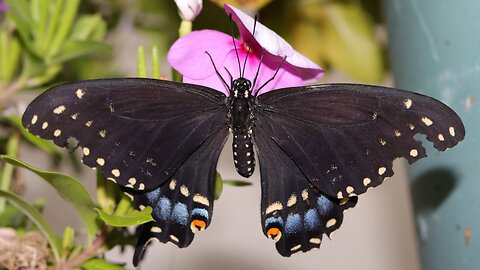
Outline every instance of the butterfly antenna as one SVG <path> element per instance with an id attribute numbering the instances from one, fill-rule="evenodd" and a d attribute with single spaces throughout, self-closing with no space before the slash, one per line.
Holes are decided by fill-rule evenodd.
<path id="1" fill-rule="evenodd" d="M 285 61 L 287 57 L 288 56 L 285 56 L 277 69 L 272 77 L 263 84 L 256 92 L 257 93 L 265 86 L 274 79 L 281 67 Z"/>
<path id="2" fill-rule="evenodd" d="M 246 65 L 249 54 L 251 50 L 252 45 L 254 40 L 254 36 L 256 27 L 257 19 L 258 18 L 256 14 L 254 18 L 253 32 L 251 34 L 251 38 L 250 47 L 249 45 L 248 49 L 244 62 L 244 64 L 242 72 L 241 77 L 244 77 Z"/>
<path id="3" fill-rule="evenodd" d="M 205 52 L 208 56 L 210 58 L 211 62 L 212 63 L 216 73 L 219 78 L 220 78 L 227 89 L 228 90 L 230 91 L 230 87 L 226 82 L 219 72 L 212 58 L 212 57 L 208 51 L 205 51 Z"/>
<path id="4" fill-rule="evenodd" d="M 260 59 L 258 67 L 253 81 L 252 88 L 252 92 L 253 92 L 255 88 L 254 88 L 256 84 L 259 73 L 260 68 L 266 51 L 264 47 L 260 58 Z M 254 92 L 253 94 L 255 97 L 257 92 L 258 94 L 258 90 Z"/>
<path id="5" fill-rule="evenodd" d="M 233 84 L 233 77 L 229 70 L 225 67 L 224 68 L 227 72 L 230 78 L 230 82 L 232 86 Z"/>
<path id="6" fill-rule="evenodd" d="M 233 32 L 233 24 L 232 15 L 230 12 L 229 16 L 230 20 L 230 25 L 231 35 L 234 47 L 236 54 L 237 59 L 239 68 L 239 73 L 241 77 L 242 75 L 241 70 L 242 72 L 241 65 L 238 52 L 236 45 L 236 44 Z"/>

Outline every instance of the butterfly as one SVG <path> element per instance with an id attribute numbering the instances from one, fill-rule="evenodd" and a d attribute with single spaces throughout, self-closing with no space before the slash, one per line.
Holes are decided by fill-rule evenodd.
<path id="1" fill-rule="evenodd" d="M 135 266 L 139 263 L 149 242 L 154 239 L 184 247 L 193 242 L 194 234 L 207 228 L 212 219 L 217 161 L 229 134 L 234 135 L 232 144 L 234 165 L 240 176 L 251 177 L 256 167 L 255 152 L 259 160 L 262 192 L 261 213 L 263 233 L 275 241 L 278 252 L 284 256 L 319 248 L 324 234 L 328 236 L 342 225 L 344 211 L 355 206 L 359 195 L 380 184 L 393 174 L 392 165 L 395 158 L 404 157 L 411 163 L 426 156 L 426 151 L 414 135 L 423 134 L 440 152 L 452 147 L 464 138 L 465 130 L 461 120 L 456 113 L 443 103 L 430 97 L 400 89 L 358 84 L 325 84 L 284 88 L 259 94 L 261 89 L 277 75 L 254 91 L 260 65 L 253 83 L 241 73 L 235 81 L 227 69 L 231 79 L 229 85 L 220 75 L 211 56 L 207 53 L 218 76 L 229 91 L 229 95 L 205 86 L 154 79 L 134 78 L 90 80 L 56 86 L 46 91 L 29 104 L 22 118 L 23 126 L 32 133 L 65 148 L 73 140 L 82 148 L 84 164 L 94 168 L 99 167 L 108 179 L 118 184 L 131 199 L 138 210 L 151 205 L 153 221 L 141 225 L 137 228 L 138 240 L 133 260 Z M 237 54 L 240 72 L 241 65 Z"/>
<path id="2" fill-rule="evenodd" d="M 233 134 L 233 158 L 235 167 L 240 175 L 249 177 L 256 167 L 255 152 L 259 161 L 262 193 L 261 212 L 263 234 L 276 241 L 277 251 L 284 256 L 320 247 L 323 234 L 329 235 L 341 226 L 344 210 L 356 206 L 357 196 L 378 185 L 393 174 L 392 161 L 403 156 L 410 164 L 427 155 L 422 143 L 415 138 L 415 134 L 424 134 L 437 150 L 443 151 L 454 146 L 464 138 L 465 132 L 462 122 L 456 113 L 438 100 L 419 94 L 394 88 L 355 84 L 325 84 L 285 88 L 256 95 L 250 93 L 251 83 L 248 79 L 241 77 L 232 81 L 229 96 L 204 86 L 154 79 L 132 78 L 90 80 L 56 86 L 43 93 L 30 103 L 22 118 L 23 125 L 32 133 L 64 147 L 74 137 L 83 152 L 83 163 L 88 166 L 101 168 L 107 177 L 125 189 L 132 197 L 136 208 L 152 207 L 154 220 L 139 227 L 139 239 L 134 258 L 135 265 L 139 262 L 149 241 L 153 238 L 185 247 L 191 243 L 196 233 L 208 227 L 212 219 L 217 160 L 229 134 Z"/>

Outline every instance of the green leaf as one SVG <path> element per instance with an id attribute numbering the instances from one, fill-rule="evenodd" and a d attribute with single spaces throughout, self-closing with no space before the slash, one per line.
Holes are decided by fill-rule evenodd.
<path id="1" fill-rule="evenodd" d="M 26 0 L 5 0 L 9 7 L 9 12 L 6 13 L 8 18 L 15 22 L 15 26 L 26 49 L 33 54 L 37 56 L 40 54 L 35 50 L 34 45 L 31 40 L 32 33 L 31 31 L 34 27 L 34 23 L 31 15 L 29 6 Z"/>
<path id="2" fill-rule="evenodd" d="M 159 58 L 158 46 L 153 46 L 152 49 L 152 78 L 159 79 L 160 77 L 160 72 L 159 67 L 160 69 Z"/>
<path id="3" fill-rule="evenodd" d="M 64 230 L 62 241 L 62 247 L 63 253 L 68 253 L 68 252 L 74 245 L 74 240 L 75 232 L 73 228 L 69 226 L 67 226 Z"/>
<path id="4" fill-rule="evenodd" d="M 137 69 L 138 77 L 142 78 L 146 78 L 147 76 L 146 65 L 145 58 L 144 47 L 143 46 L 139 46 L 138 48 L 137 55 Z"/>
<path id="5" fill-rule="evenodd" d="M 249 186 L 253 184 L 250 182 L 238 180 L 225 180 L 222 182 L 226 185 L 235 186 Z"/>
<path id="6" fill-rule="evenodd" d="M 32 18 L 34 22 L 35 30 L 34 28 L 35 40 L 34 47 L 40 48 L 45 45 L 39 42 L 45 42 L 46 30 L 48 25 L 49 15 L 48 13 L 50 4 L 43 0 L 31 0 L 30 8 L 31 7 Z"/>
<path id="7" fill-rule="evenodd" d="M 69 39 L 83 41 L 87 40 L 94 41 L 101 41 L 106 33 L 107 27 L 105 22 L 99 14 L 93 15 L 84 15 L 79 18 L 76 22 L 72 30 L 72 34 Z"/>
<path id="8" fill-rule="evenodd" d="M 220 174 L 216 171 L 215 183 L 214 188 L 214 196 L 215 200 L 217 200 L 219 199 L 221 194 L 223 190 L 223 180 Z"/>
<path id="9" fill-rule="evenodd" d="M 57 190 L 61 197 L 71 204 L 75 208 L 82 220 L 88 235 L 89 241 L 96 235 L 100 228 L 98 222 L 97 215 L 94 209 L 96 206 L 89 194 L 81 182 L 69 176 L 55 172 L 42 171 L 14 158 L 10 156 L 0 155 L 0 157 L 6 162 L 16 166 L 24 168 L 38 175 L 46 181 Z"/>
<path id="10" fill-rule="evenodd" d="M 116 184 L 111 181 L 107 180 L 103 174 L 102 174 L 100 169 L 97 169 L 97 186 L 96 190 L 97 196 L 97 201 L 102 210 L 108 213 L 113 213 L 118 200 L 119 200 L 122 195 L 120 189 Z"/>
<path id="11" fill-rule="evenodd" d="M 125 270 L 122 266 L 111 263 L 106 261 L 99 258 L 93 258 L 84 263 L 81 267 L 86 270 Z"/>
<path id="12" fill-rule="evenodd" d="M 129 211 L 123 215 L 108 214 L 101 209 L 97 208 L 95 209 L 98 213 L 101 219 L 111 226 L 119 227 L 123 227 L 139 225 L 154 220 L 151 215 L 152 211 L 151 207 L 148 206 L 141 211 L 133 210 Z"/>
<path id="13" fill-rule="evenodd" d="M 342 71 L 356 79 L 368 83 L 377 83 L 383 79 L 384 71 L 384 64 L 382 50 L 379 42 L 375 37 L 373 22 L 358 4 L 337 2 L 325 4 L 325 14 L 328 19 L 325 26 L 324 40 L 323 45 L 328 58 L 334 67 Z"/>
<path id="14" fill-rule="evenodd" d="M 80 0 L 70 0 L 66 1 L 61 1 L 57 2 L 60 7 L 63 2 L 65 5 L 59 15 L 59 23 L 56 27 L 55 34 L 49 45 L 49 48 L 47 56 L 49 57 L 57 54 L 65 43 L 66 38 L 69 33 L 78 10 L 78 7 L 80 3 Z M 57 14 L 53 15 L 56 16 Z"/>
<path id="15" fill-rule="evenodd" d="M 111 47 L 101 42 L 93 41 L 69 40 L 65 42 L 60 53 L 59 53 L 49 61 L 49 64 L 53 64 L 62 63 L 73 59 L 80 58 L 87 55 L 96 54 L 105 54 L 111 51 Z"/>
<path id="16" fill-rule="evenodd" d="M 61 247 L 58 238 L 54 233 L 52 229 L 46 220 L 40 212 L 34 207 L 16 195 L 7 191 L 0 190 L 0 197 L 6 198 L 10 203 L 22 211 L 26 215 L 29 217 L 29 218 L 44 235 L 48 241 L 56 262 L 60 261 L 61 253 Z"/>

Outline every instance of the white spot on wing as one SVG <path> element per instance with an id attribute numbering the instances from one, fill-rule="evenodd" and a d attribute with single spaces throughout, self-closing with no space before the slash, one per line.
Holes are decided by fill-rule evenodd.
<path id="1" fill-rule="evenodd" d="M 93 120 L 89 120 L 91 121 L 87 121 L 85 124 L 85 126 L 89 127 L 93 124 Z"/>
<path id="2" fill-rule="evenodd" d="M 82 89 L 77 89 L 75 93 L 76 93 L 76 96 L 80 99 L 85 95 L 85 91 Z"/>
<path id="3" fill-rule="evenodd" d="M 162 231 L 160 227 L 154 226 L 151 228 L 151 232 L 156 233 L 161 233 Z"/>
<path id="4" fill-rule="evenodd" d="M 180 191 L 183 196 L 188 197 L 190 194 L 188 188 L 184 185 L 183 184 L 180 188 Z"/>
<path id="5" fill-rule="evenodd" d="M 386 168 L 384 167 L 380 167 L 378 170 L 378 174 L 381 175 L 382 175 L 386 172 Z"/>
<path id="6" fill-rule="evenodd" d="M 86 157 L 87 156 L 90 154 L 90 149 L 86 147 L 84 147 L 83 149 L 83 153 Z"/>
<path id="7" fill-rule="evenodd" d="M 80 113 L 75 113 L 70 116 L 73 120 L 76 120 L 79 114 Z"/>
<path id="8" fill-rule="evenodd" d="M 301 247 L 301 245 L 297 245 L 293 247 L 292 246 L 291 251 L 295 251 L 300 249 Z"/>
<path id="9" fill-rule="evenodd" d="M 136 179 L 132 177 L 132 179 L 131 177 L 128 181 L 128 183 L 132 185 L 132 186 L 136 184 Z"/>
<path id="10" fill-rule="evenodd" d="M 354 192 L 354 188 L 351 186 L 347 186 L 346 191 L 348 192 L 346 193 L 350 193 Z"/>
<path id="11" fill-rule="evenodd" d="M 443 135 L 441 133 L 440 135 L 439 133 L 438 138 L 440 141 L 444 141 L 445 139 Z"/>
<path id="12" fill-rule="evenodd" d="M 320 244 L 321 243 L 321 239 L 319 238 L 311 238 L 309 241 L 310 243 L 315 244 Z"/>
<path id="13" fill-rule="evenodd" d="M 38 120 L 38 116 L 37 115 L 33 115 L 32 119 L 31 120 L 31 124 L 35 124 Z"/>
<path id="14" fill-rule="evenodd" d="M 368 186 L 371 182 L 371 179 L 369 178 L 364 178 L 363 181 L 364 186 Z"/>
<path id="15" fill-rule="evenodd" d="M 308 200 L 308 198 L 309 194 L 307 189 L 304 189 L 301 194 L 303 200 L 306 200 L 304 201 Z"/>
<path id="16" fill-rule="evenodd" d="M 96 162 L 97 162 L 98 165 L 103 166 L 105 164 L 105 160 L 102 158 L 97 158 Z"/>
<path id="17" fill-rule="evenodd" d="M 61 130 L 57 129 L 56 129 L 53 134 L 55 138 L 56 137 L 59 137 L 61 134 Z"/>
<path id="18" fill-rule="evenodd" d="M 193 201 L 204 205 L 209 206 L 209 200 L 205 197 L 199 194 L 195 194 L 193 198 Z"/>
<path id="19" fill-rule="evenodd" d="M 60 114 L 65 111 L 66 107 L 63 105 L 61 105 L 57 107 L 53 110 L 53 113 L 58 114 Z"/>
<path id="20" fill-rule="evenodd" d="M 341 191 L 340 190 L 337 194 L 337 198 L 340 199 L 344 198 L 343 197 L 343 195 Z"/>
<path id="21" fill-rule="evenodd" d="M 46 129 L 48 126 L 48 122 L 44 122 L 42 125 L 42 129 Z"/>
<path id="22" fill-rule="evenodd" d="M 410 156 L 415 157 L 419 156 L 418 155 L 418 150 L 416 149 L 412 149 L 410 152 Z"/>
<path id="23" fill-rule="evenodd" d="M 115 177 L 119 177 L 120 175 L 120 171 L 118 169 L 114 169 L 111 171 L 112 175 L 114 175 Z"/>
<path id="24" fill-rule="evenodd" d="M 452 137 L 456 136 L 455 135 L 455 131 L 454 127 L 449 127 L 449 132 Z"/>
<path id="25" fill-rule="evenodd" d="M 100 132 L 99 130 L 99 135 L 103 138 L 105 138 L 106 134 L 106 130 L 101 130 Z"/>
<path id="26" fill-rule="evenodd" d="M 410 99 L 405 99 L 403 102 L 405 108 L 408 109 L 412 106 L 412 100 Z"/>
<path id="27" fill-rule="evenodd" d="M 333 218 L 329 220 L 328 220 L 326 224 L 326 228 L 329 228 L 335 225 L 337 221 L 335 221 L 337 220 Z"/>
<path id="28" fill-rule="evenodd" d="M 433 123 L 433 121 L 427 117 L 425 116 L 423 117 L 422 117 L 421 121 L 427 126 L 431 126 Z"/>
<path id="29" fill-rule="evenodd" d="M 176 236 L 172 235 L 169 236 L 171 240 L 178 243 L 179 241 L 179 240 Z"/>
<path id="30" fill-rule="evenodd" d="M 174 179 L 172 179 L 169 184 L 169 188 L 170 190 L 174 190 L 176 186 L 176 180 Z"/>
<path id="31" fill-rule="evenodd" d="M 287 207 L 290 207 L 296 204 L 297 200 L 297 198 L 296 194 L 292 194 L 288 200 L 287 203 Z"/>
<path id="32" fill-rule="evenodd" d="M 278 201 L 276 202 L 275 202 L 271 204 L 266 208 L 265 213 L 266 214 L 272 213 L 272 212 L 276 211 L 281 210 L 283 209 L 283 205 Z"/>

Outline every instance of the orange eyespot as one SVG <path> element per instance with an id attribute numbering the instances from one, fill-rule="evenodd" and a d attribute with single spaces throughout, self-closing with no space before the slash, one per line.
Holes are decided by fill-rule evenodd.
<path id="1" fill-rule="evenodd" d="M 200 231 L 204 230 L 206 227 L 206 223 L 202 220 L 201 220 L 196 219 L 191 222 L 191 229 L 194 233 Z"/>
<path id="2" fill-rule="evenodd" d="M 280 230 L 281 229 L 275 228 L 277 227 L 273 227 L 269 229 L 268 228 L 267 235 L 269 238 L 274 240 L 277 241 L 281 238 L 282 234 Z"/>

